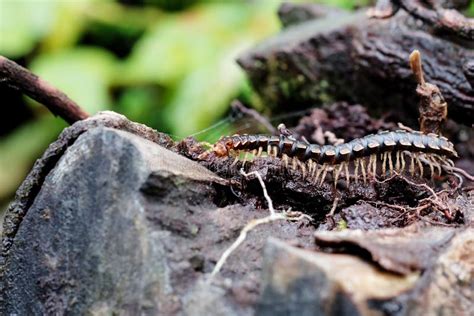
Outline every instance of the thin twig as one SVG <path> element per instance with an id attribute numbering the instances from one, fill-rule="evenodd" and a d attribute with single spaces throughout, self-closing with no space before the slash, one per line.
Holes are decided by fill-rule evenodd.
<path id="1" fill-rule="evenodd" d="M 60 117 L 70 124 L 72 124 L 77 121 L 87 119 L 89 115 L 62 92 L 28 70 L 5 57 L 0 55 L 0 84 L 4 84 L 25 94 L 44 105 L 55 115 Z"/>
<path id="2" fill-rule="evenodd" d="M 311 220 L 313 219 L 309 215 L 303 214 L 299 212 L 291 212 L 289 209 L 288 211 L 279 213 L 275 211 L 272 200 L 268 194 L 265 184 L 260 174 L 256 171 L 254 171 L 246 174 L 242 168 L 240 172 L 243 176 L 247 178 L 253 175 L 256 176 L 262 188 L 264 196 L 267 202 L 270 213 L 270 215 L 263 218 L 254 219 L 244 226 L 238 237 L 230 247 L 226 249 L 219 259 L 210 275 L 209 282 L 212 280 L 215 275 L 219 272 L 229 256 L 233 252 L 244 242 L 246 238 L 248 233 L 253 229 L 259 225 L 269 223 L 273 221 L 280 220 L 284 220 L 297 221 L 301 220 L 305 218 Z"/>
<path id="3" fill-rule="evenodd" d="M 253 118 L 258 122 L 264 126 L 271 134 L 275 134 L 277 131 L 273 125 L 268 121 L 269 120 L 260 114 L 260 113 L 253 109 L 245 107 L 240 101 L 236 100 L 232 102 L 231 107 Z"/>

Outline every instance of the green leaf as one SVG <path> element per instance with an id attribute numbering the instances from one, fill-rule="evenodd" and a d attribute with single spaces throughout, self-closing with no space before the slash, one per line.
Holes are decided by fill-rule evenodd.
<path id="1" fill-rule="evenodd" d="M 2 0 L 0 4 L 0 54 L 12 58 L 20 57 L 30 52 L 39 40 L 43 36 L 50 31 L 55 19 L 58 6 L 58 2 L 50 1 L 43 1 L 39 2 L 31 1 L 14 1 Z"/>
<path id="2" fill-rule="evenodd" d="M 109 84 L 114 75 L 116 62 L 113 55 L 104 50 L 96 48 L 78 48 L 71 50 L 63 51 L 56 53 L 45 55 L 41 55 L 32 62 L 29 68 L 35 73 L 65 93 L 82 107 L 90 114 L 94 114 L 98 111 L 108 109 L 110 106 L 111 100 L 108 92 Z"/>
<path id="3" fill-rule="evenodd" d="M 185 136 L 196 132 L 208 126 L 217 119 L 222 116 L 228 108 L 229 101 L 238 93 L 239 88 L 239 84 L 243 79 L 243 74 L 236 64 L 231 62 L 232 58 L 230 56 L 215 64 L 210 64 L 197 69 L 188 75 L 186 78 L 178 87 L 175 94 L 166 108 L 164 115 L 173 134 L 181 136 Z"/>
<path id="4" fill-rule="evenodd" d="M 49 115 L 45 115 L 36 121 L 30 122 L 18 128 L 6 138 L 0 139 L 0 201 L 9 196 L 15 191 L 30 169 L 35 159 L 39 157 L 49 144 L 66 125 L 62 120 Z"/>

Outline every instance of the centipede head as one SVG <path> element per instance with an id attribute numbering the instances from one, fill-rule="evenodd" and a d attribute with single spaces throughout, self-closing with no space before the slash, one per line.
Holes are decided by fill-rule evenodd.
<path id="1" fill-rule="evenodd" d="M 215 143 L 212 149 L 212 151 L 217 155 L 215 156 L 221 157 L 228 156 L 229 154 L 229 150 L 233 149 L 233 141 L 231 137 L 222 137 L 219 141 Z"/>

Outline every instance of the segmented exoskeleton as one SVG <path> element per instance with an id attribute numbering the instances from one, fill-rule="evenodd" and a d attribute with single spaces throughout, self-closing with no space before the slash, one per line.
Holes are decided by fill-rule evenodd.
<path id="1" fill-rule="evenodd" d="M 350 182 L 351 170 L 356 182 L 362 177 L 365 183 L 368 175 L 390 175 L 394 172 L 401 173 L 405 171 L 422 176 L 426 175 L 425 167 L 430 169 L 430 176 L 442 173 L 442 165 L 452 165 L 450 158 L 458 157 L 453 145 L 447 138 L 433 134 L 424 134 L 420 132 L 396 131 L 385 131 L 377 134 L 373 134 L 338 145 L 330 145 L 320 146 L 299 141 L 290 136 L 242 135 L 227 136 L 222 138 L 214 145 L 213 150 L 217 156 L 236 156 L 236 163 L 244 152 L 243 164 L 249 159 L 250 155 L 255 156 L 265 155 L 280 158 L 284 166 L 288 168 L 291 164 L 292 169 L 300 169 L 304 177 L 308 176 L 316 183 L 323 183 L 328 172 L 332 171 L 335 185 L 342 173 L 345 177 L 348 184 Z"/>

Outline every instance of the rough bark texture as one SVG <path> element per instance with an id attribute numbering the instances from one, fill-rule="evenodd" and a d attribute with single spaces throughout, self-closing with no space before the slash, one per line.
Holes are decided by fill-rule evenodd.
<path id="1" fill-rule="evenodd" d="M 474 88 L 472 84 L 471 64 L 474 59 L 474 41 L 447 35 L 440 36 L 426 24 L 420 23 L 403 11 L 388 19 L 369 19 L 364 12 L 329 14 L 324 18 L 313 18 L 319 16 L 320 8 L 309 5 L 294 5 L 288 4 L 280 10 L 280 18 L 289 26 L 279 34 L 265 41 L 239 58 L 239 63 L 247 73 L 253 85 L 269 106 L 273 107 L 278 111 L 285 111 L 317 105 L 332 100 L 343 100 L 368 106 L 372 113 L 379 114 L 390 110 L 401 122 L 416 127 L 418 98 L 415 91 L 416 83 L 412 76 L 407 58 L 413 49 L 418 49 L 422 54 L 426 81 L 439 87 L 448 104 L 449 117 L 470 126 L 474 123 Z"/>
<path id="2" fill-rule="evenodd" d="M 83 120 L 90 116 L 65 94 L 31 72 L 12 61 L 0 55 L 0 84 L 5 85 L 16 90 L 18 90 L 35 100 L 43 104 L 55 115 L 59 116 L 70 124 Z"/>
<path id="3" fill-rule="evenodd" d="M 419 217 L 383 206 L 376 208 L 369 203 L 375 201 L 397 203 L 397 198 L 412 204 L 424 194 L 418 187 L 396 182 L 360 187 L 349 190 L 341 189 L 343 205 L 334 218 L 326 217 L 335 194 L 328 186 L 314 190 L 296 175 L 281 174 L 271 163 L 256 162 L 250 167 L 262 174 L 277 209 L 291 208 L 313 214 L 315 223 L 305 221 L 294 223 L 281 221 L 261 226 L 250 232 L 248 239 L 226 262 L 221 272 L 211 281 L 208 276 L 220 256 L 238 236 L 239 232 L 251 219 L 266 216 L 268 212 L 257 181 L 239 179 L 223 164 L 213 166 L 219 174 L 229 176 L 226 180 L 203 167 L 210 161 L 199 164 L 175 153 L 196 157 L 203 149 L 190 139 L 176 145 L 167 137 L 141 125 L 127 121 L 124 117 L 109 112 L 76 124 L 67 129 L 39 161 L 18 192 L 17 198 L 8 211 L 0 265 L 1 314 L 45 314 L 248 315 L 256 313 L 266 315 L 410 315 L 427 311 L 438 314 L 442 309 L 451 315 L 469 314 L 471 308 L 473 263 L 470 254 L 474 240 L 472 232 L 474 210 L 472 193 L 457 192 L 450 202 L 460 209 L 461 218 L 444 224 L 443 214 L 433 210 Z M 449 227 L 433 226 L 420 218 L 435 220 Z M 338 232 L 337 225 L 342 218 L 349 229 Z"/>

